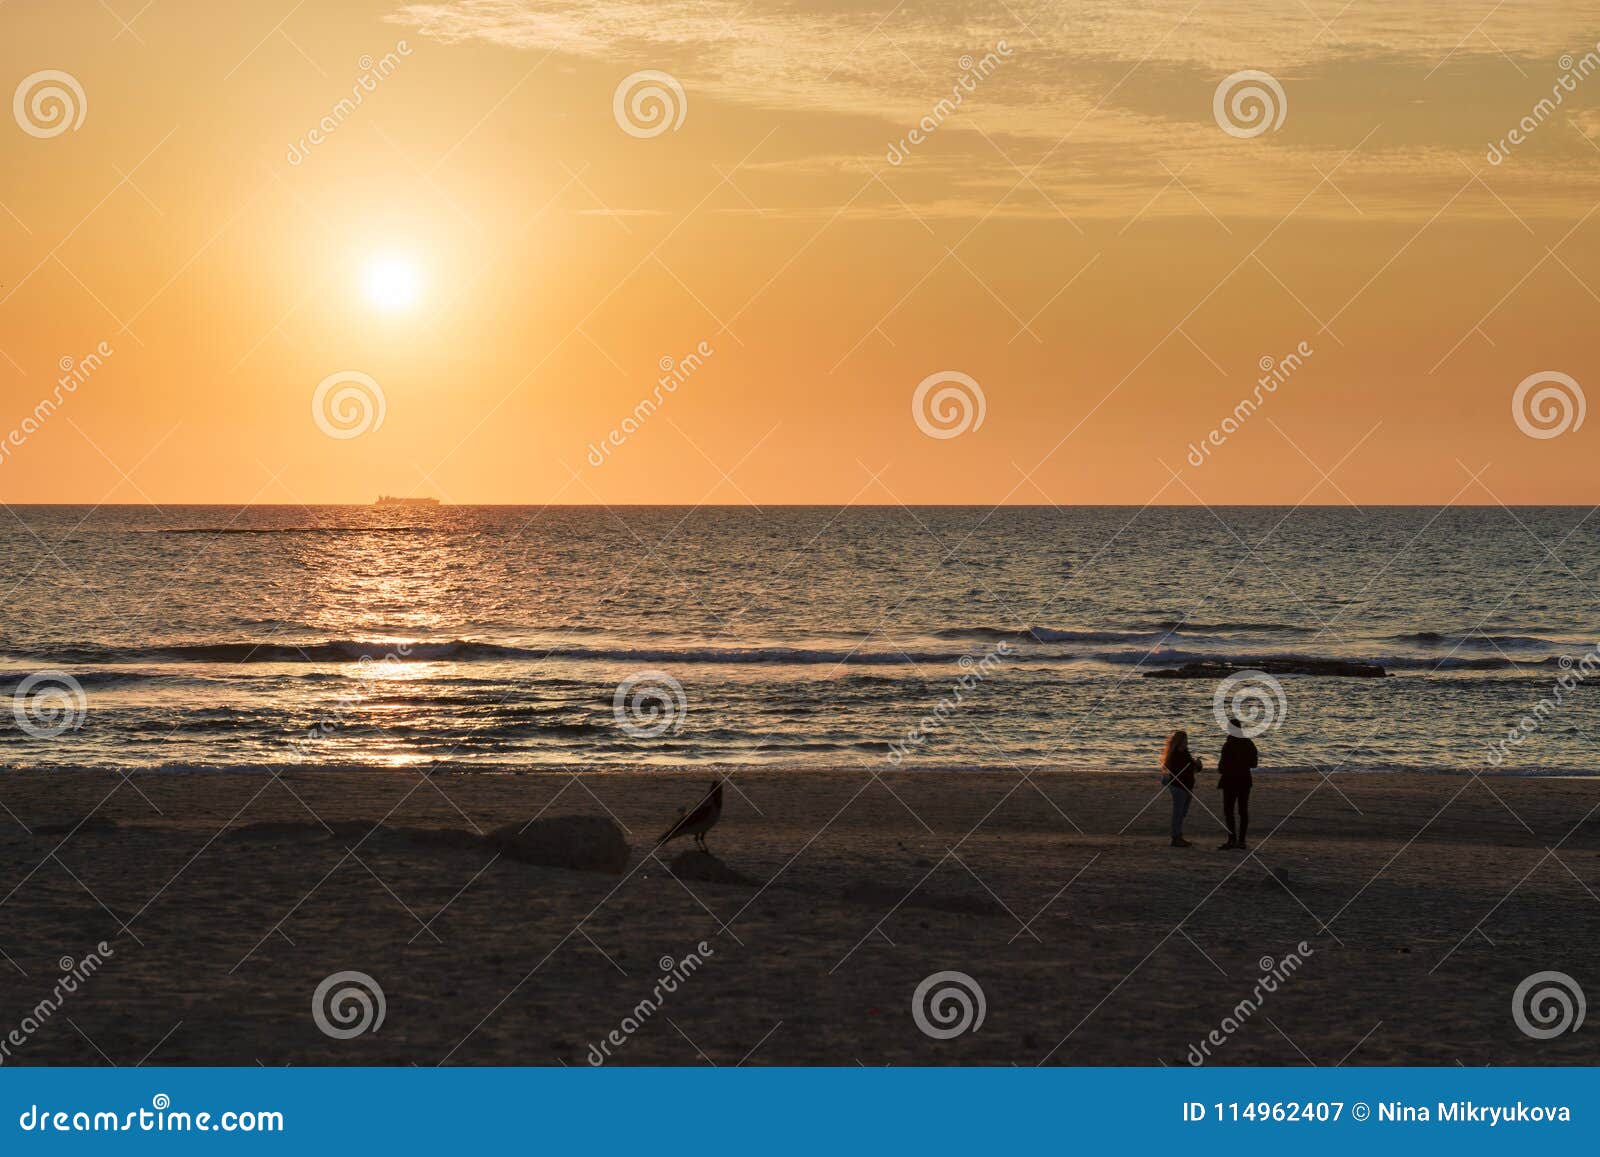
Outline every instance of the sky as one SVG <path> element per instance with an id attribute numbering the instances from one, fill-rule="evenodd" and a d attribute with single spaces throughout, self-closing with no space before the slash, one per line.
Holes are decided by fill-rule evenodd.
<path id="1" fill-rule="evenodd" d="M 0 502 L 361 503 L 387 492 L 464 503 L 1592 504 L 1600 418 L 1582 422 L 1600 307 L 1600 0 L 1387 4 L 1264 0 L 1087 3 L 702 0 L 202 3 L 197 0 L 0 0 L 0 233 Z"/>

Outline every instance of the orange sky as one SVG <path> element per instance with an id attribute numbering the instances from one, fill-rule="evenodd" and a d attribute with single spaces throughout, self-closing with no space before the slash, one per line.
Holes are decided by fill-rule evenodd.
<path id="1" fill-rule="evenodd" d="M 1284 5 L 1266 0 L 1160 3 L 634 2 L 258 3 L 0 0 L 0 79 L 15 98 L 0 140 L 0 501 L 27 502 L 367 502 L 380 492 L 433 495 L 450 502 L 1584 503 L 1600 500 L 1593 469 L 1600 418 L 1552 437 L 1528 437 L 1512 414 L 1518 383 L 1554 371 L 1592 387 L 1600 300 L 1600 100 L 1599 3 Z M 939 373 L 963 373 L 982 391 L 983 422 L 950 438 L 925 435 L 911 409 L 918 384 Z M 319 382 L 353 371 L 377 384 L 383 421 L 352 437 L 312 413 Z M 1246 69 L 1267 73 L 1282 122 L 1259 133 L 1213 101 L 1224 78 Z M 677 127 L 633 123 L 618 85 L 642 70 L 667 74 Z M 1280 359 L 1303 344 L 1313 352 L 1204 456 L 1193 450 L 1254 392 L 1262 358 Z M 710 350 L 667 392 L 659 365 Z M 1496 164 L 1487 153 L 1527 116 L 1534 127 Z M 69 389 L 57 380 L 103 343 L 109 352 Z M 42 105 L 28 98 L 55 85 L 75 108 Z"/>

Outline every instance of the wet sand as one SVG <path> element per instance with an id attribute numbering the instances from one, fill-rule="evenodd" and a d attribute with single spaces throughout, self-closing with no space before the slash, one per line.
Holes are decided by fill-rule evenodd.
<path id="1" fill-rule="evenodd" d="M 708 840 L 718 862 L 690 856 L 677 879 L 666 869 L 689 841 L 649 854 L 654 837 L 706 788 L 707 772 L 460 774 L 295 772 L 291 774 L 11 772 L 0 778 L 0 965 L 0 1031 L 10 1064 L 581 1064 L 615 1030 L 608 1064 L 1184 1064 L 1215 1029 L 1209 1064 L 1597 1064 L 1597 1026 L 1539 1041 L 1518 1030 L 1512 994 L 1527 975 L 1558 969 L 1600 996 L 1600 780 L 1263 773 L 1252 796 L 1253 855 L 1217 851 L 1219 795 L 1203 778 L 1186 850 L 1166 846 L 1167 799 L 1153 776 L 1072 772 L 826 773 L 731 770 L 724 815 Z M 569 815 L 613 816 L 633 848 L 622 875 L 538 865 L 515 860 L 473 833 Z M 311 1008 L 319 982 L 346 970 L 369 974 L 385 996 L 382 1026 L 343 1040 L 323 1033 Z M 911 1009 L 918 983 L 944 970 L 967 973 L 983 993 L 982 1026 L 943 1040 L 921 1031 Z M 42 1018 L 38 1004 L 103 940 L 110 952 Z M 1292 953 L 1299 965 L 1241 1016 L 1238 1005 Z"/>

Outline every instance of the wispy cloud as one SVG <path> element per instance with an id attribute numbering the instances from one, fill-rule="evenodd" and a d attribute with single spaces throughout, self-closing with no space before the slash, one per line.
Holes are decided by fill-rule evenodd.
<path id="1" fill-rule="evenodd" d="M 1361 154 L 1344 162 L 1341 183 L 1365 189 L 1373 212 L 1405 215 L 1437 206 L 1436 192 L 1499 135 L 1530 92 L 1547 91 L 1559 54 L 1594 49 L 1594 31 L 1568 4 L 1539 0 L 1487 15 L 1452 12 L 1428 0 L 1314 10 L 1258 0 L 1131 6 L 1120 0 L 1094 0 L 1071 7 L 1021 0 L 912 6 L 890 0 L 668 0 L 662 3 L 633 0 L 456 0 L 403 6 L 388 19 L 445 45 L 478 44 L 568 57 L 619 77 L 642 67 L 669 70 L 689 89 L 697 117 L 715 116 L 720 106 L 773 110 L 813 130 L 786 134 L 782 162 L 800 171 L 844 162 L 863 172 L 884 169 L 886 153 L 950 91 L 968 61 L 1006 42 L 1012 54 L 899 175 L 908 201 L 936 213 L 966 203 L 972 165 L 981 164 L 1003 184 L 1016 184 L 1015 164 L 1045 201 L 1122 214 L 1182 166 L 1184 186 L 1221 213 L 1280 213 L 1358 143 Z M 1580 132 L 1552 132 L 1516 175 L 1536 203 L 1567 203 L 1583 196 L 1593 155 L 1587 132 L 1600 98 L 1600 83 L 1562 112 Z M 1271 71 L 1288 92 L 1289 115 L 1281 132 L 1244 142 L 1217 131 L 1211 100 L 1220 78 L 1246 67 Z M 1197 211 L 1187 196 L 1153 210 Z"/>

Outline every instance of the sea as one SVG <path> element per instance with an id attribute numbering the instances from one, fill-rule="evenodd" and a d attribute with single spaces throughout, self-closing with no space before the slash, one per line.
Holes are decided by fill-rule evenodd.
<path id="1" fill-rule="evenodd" d="M 492 772 L 554 767 L 624 769 L 741 765 L 805 772 L 816 768 L 1153 770 L 1168 732 L 1184 728 L 1198 754 L 1214 751 L 1230 710 L 1255 737 L 1264 769 L 1589 775 L 1600 765 L 1600 518 L 1585 507 L 1034 507 L 164 506 L 8 506 L 0 527 L 1 768 L 432 768 Z M 1381 666 L 1376 678 L 1328 674 L 1328 659 Z"/>

